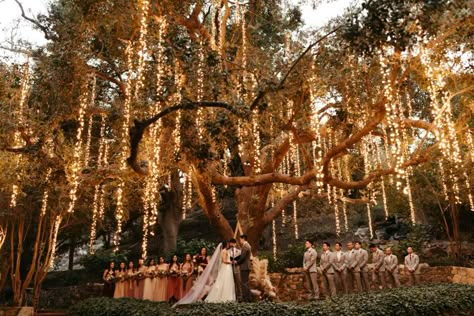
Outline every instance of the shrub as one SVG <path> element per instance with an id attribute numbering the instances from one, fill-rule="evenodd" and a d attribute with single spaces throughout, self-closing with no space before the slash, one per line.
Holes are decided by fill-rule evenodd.
<path id="1" fill-rule="evenodd" d="M 119 263 L 123 261 L 127 264 L 127 258 L 125 254 L 117 254 L 112 251 L 114 250 L 99 250 L 94 254 L 83 257 L 79 261 L 80 264 L 83 265 L 86 271 L 91 274 L 97 274 L 102 275 L 102 272 L 109 267 L 109 262 L 113 261 L 117 270 L 119 267 Z"/>
<path id="2" fill-rule="evenodd" d="M 168 254 L 169 256 L 168 260 L 172 259 L 171 258 L 175 253 L 178 257 L 180 262 L 183 260 L 185 253 L 189 253 L 193 256 L 198 253 L 199 253 L 203 246 L 207 248 L 207 254 L 211 257 L 217 245 L 216 241 L 211 241 L 200 239 L 193 239 L 195 240 L 186 241 L 182 240 L 178 240 L 176 250 L 173 254 Z"/>
<path id="3" fill-rule="evenodd" d="M 463 312 L 474 313 L 474 286 L 469 285 L 451 284 L 426 284 L 422 286 L 395 289 L 382 292 L 374 292 L 342 296 L 331 300 L 311 302 L 307 304 L 277 303 L 262 302 L 256 303 L 232 303 L 212 304 L 198 303 L 173 309 L 166 303 L 153 302 L 128 299 L 95 298 L 86 300 L 72 307 L 69 312 L 70 316 L 89 315 L 99 316 L 132 315 L 179 315 L 183 316 L 202 315 L 237 315 L 241 316 L 266 315 L 291 316 L 296 315 L 395 315 L 435 315 L 456 314 Z"/>
<path id="4" fill-rule="evenodd" d="M 302 243 L 295 246 L 289 246 L 287 251 L 281 252 L 277 254 L 277 258 L 275 260 L 272 255 L 266 256 L 261 256 L 269 259 L 268 272 L 283 272 L 287 268 L 302 267 L 303 258 L 305 250 L 304 245 Z"/>

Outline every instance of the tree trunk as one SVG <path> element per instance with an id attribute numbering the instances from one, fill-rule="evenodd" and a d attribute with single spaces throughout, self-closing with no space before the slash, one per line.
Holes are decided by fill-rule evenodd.
<path id="1" fill-rule="evenodd" d="M 180 198 L 180 191 L 176 187 L 171 190 L 164 189 L 160 192 L 161 200 L 159 212 L 158 217 L 158 222 L 162 230 L 163 234 L 163 254 L 170 254 L 176 250 L 177 240 L 179 230 L 179 226 L 182 220 L 182 210 Z"/>

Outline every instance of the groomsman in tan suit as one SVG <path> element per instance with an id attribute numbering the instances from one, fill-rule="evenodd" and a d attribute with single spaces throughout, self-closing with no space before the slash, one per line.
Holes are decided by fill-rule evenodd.
<path id="1" fill-rule="evenodd" d="M 415 285 L 419 284 L 419 258 L 417 254 L 413 253 L 413 249 L 412 247 L 408 247 L 407 249 L 408 255 L 406 256 L 404 262 L 406 270 L 407 269 L 409 277 L 409 284 L 411 285 Z"/>
<path id="2" fill-rule="evenodd" d="M 338 242 L 335 245 L 335 250 L 333 266 L 335 275 L 335 280 L 336 284 L 340 287 L 342 286 L 345 294 L 348 294 L 347 277 L 346 264 L 345 253 L 342 252 L 342 244 Z"/>
<path id="3" fill-rule="evenodd" d="M 400 287 L 399 277 L 398 258 L 394 255 L 392 253 L 391 248 L 386 248 L 385 251 L 386 257 L 385 255 L 384 262 L 386 273 L 389 281 L 387 284 L 390 289 L 393 286 L 397 288 Z"/>
<path id="4" fill-rule="evenodd" d="M 358 252 L 352 248 L 354 247 L 352 242 L 347 242 L 347 248 L 349 250 L 345 253 L 347 277 L 347 284 L 350 291 L 360 292 L 361 290 L 359 286 L 360 284 L 360 271 L 358 268 Z M 354 283 L 356 284 L 354 288 Z"/>
<path id="5" fill-rule="evenodd" d="M 325 291 L 326 297 L 336 297 L 336 290 L 334 278 L 334 271 L 333 267 L 334 261 L 334 254 L 330 250 L 330 244 L 327 242 L 323 242 L 323 252 L 321 256 L 320 265 L 321 270 L 323 278 L 323 283 Z"/>
<path id="6" fill-rule="evenodd" d="M 375 287 L 377 283 L 380 283 L 381 289 L 385 289 L 386 287 L 386 281 L 384 261 L 384 256 L 385 256 L 382 250 L 378 248 L 375 244 L 371 244 L 369 248 L 372 253 L 372 264 L 373 262 L 372 281 Z"/>
<path id="7" fill-rule="evenodd" d="M 311 298 L 315 299 L 319 299 L 319 287 L 317 277 L 317 263 L 316 265 L 317 253 L 313 246 L 313 242 L 310 240 L 305 240 L 305 246 L 306 250 L 304 254 L 303 262 L 303 266 L 305 277 L 308 282 L 309 286 L 309 290 L 311 294 Z"/>
<path id="8" fill-rule="evenodd" d="M 364 290 L 365 291 L 369 291 L 370 289 L 370 285 L 368 275 L 368 254 L 367 250 L 363 249 L 361 246 L 361 242 L 357 241 L 356 243 L 355 241 L 355 247 L 356 249 L 359 253 L 358 263 L 358 267 L 360 272 L 360 276 L 361 282 L 360 288 Z"/>

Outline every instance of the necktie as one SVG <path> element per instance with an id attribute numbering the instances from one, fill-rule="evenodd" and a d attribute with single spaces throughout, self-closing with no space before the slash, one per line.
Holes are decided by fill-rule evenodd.
<path id="1" fill-rule="evenodd" d="M 410 262 L 412 258 L 412 257 L 411 253 L 410 256 Z"/>

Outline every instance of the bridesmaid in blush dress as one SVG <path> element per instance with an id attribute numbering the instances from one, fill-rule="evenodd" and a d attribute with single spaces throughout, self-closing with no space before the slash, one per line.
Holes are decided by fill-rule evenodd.
<path id="1" fill-rule="evenodd" d="M 149 264 L 146 270 L 145 276 L 146 276 L 144 283 L 144 286 L 143 299 L 148 300 L 153 300 L 156 280 L 155 279 L 156 270 L 155 263 L 155 262 L 153 258 L 149 260 Z"/>
<path id="2" fill-rule="evenodd" d="M 109 268 L 104 271 L 103 276 L 104 285 L 103 290 L 103 296 L 109 297 L 113 297 L 114 296 L 115 286 L 114 280 L 115 276 L 114 266 L 114 262 L 110 262 L 109 267 Z"/>
<path id="3" fill-rule="evenodd" d="M 174 255 L 171 263 L 169 269 L 169 273 L 167 291 L 167 302 L 174 301 L 179 301 L 182 296 L 182 278 L 180 278 L 180 264 L 179 266 L 177 255 Z"/>
<path id="4" fill-rule="evenodd" d="M 114 298 L 121 298 L 125 296 L 125 292 L 126 288 L 125 284 L 126 284 L 125 280 L 126 271 L 125 266 L 125 262 L 121 262 L 120 265 L 120 269 L 116 271 L 115 275 L 116 277 L 115 289 L 114 294 Z"/>
<path id="5" fill-rule="evenodd" d="M 145 264 L 143 259 L 139 259 L 137 271 L 138 274 L 135 280 L 136 280 L 135 287 L 135 293 L 134 297 L 137 299 L 143 299 L 144 290 L 145 278 L 147 267 L 143 265 Z"/>
<path id="6" fill-rule="evenodd" d="M 183 291 L 182 296 L 186 295 L 192 287 L 193 285 L 193 278 L 194 266 L 193 264 L 191 255 L 189 253 L 185 255 L 185 259 L 182 265 L 181 270 L 181 274 L 183 285 Z"/>
<path id="7" fill-rule="evenodd" d="M 134 298 L 135 294 L 135 286 L 136 282 L 134 278 L 135 276 L 135 272 L 134 265 L 132 261 L 130 261 L 128 265 L 128 268 L 126 273 L 127 279 L 126 283 L 125 281 L 126 287 L 125 296 L 127 297 Z"/>
<path id="8" fill-rule="evenodd" d="M 157 267 L 156 265 L 157 274 L 155 286 L 154 297 L 154 301 L 166 301 L 167 297 L 168 274 L 169 266 L 165 261 L 163 256 L 160 256 L 158 260 L 159 260 Z"/>

